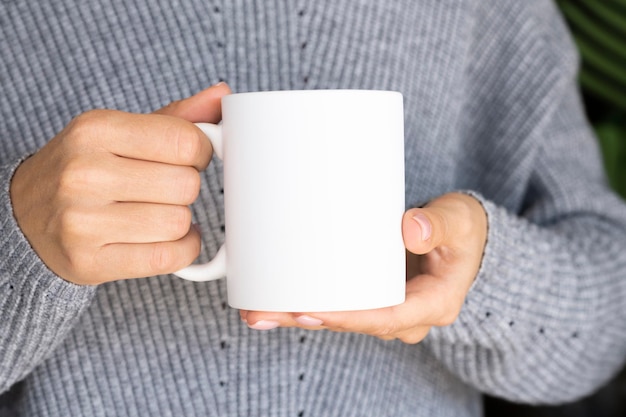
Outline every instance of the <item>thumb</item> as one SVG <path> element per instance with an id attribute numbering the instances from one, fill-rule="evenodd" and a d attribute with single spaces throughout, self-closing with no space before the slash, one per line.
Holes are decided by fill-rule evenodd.
<path id="1" fill-rule="evenodd" d="M 221 98 L 226 95 L 230 94 L 231 90 L 227 84 L 220 82 L 190 97 L 172 102 L 164 107 L 154 112 L 156 114 L 168 115 L 181 118 L 193 123 L 198 122 L 205 122 L 216 123 L 221 120 Z"/>
<path id="2" fill-rule="evenodd" d="M 445 217 L 437 209 L 425 207 L 426 208 L 416 208 L 408 210 L 403 216 L 402 225 L 402 230 L 405 247 L 412 253 L 421 255 L 430 252 L 444 242 L 447 234 L 447 227 Z"/>

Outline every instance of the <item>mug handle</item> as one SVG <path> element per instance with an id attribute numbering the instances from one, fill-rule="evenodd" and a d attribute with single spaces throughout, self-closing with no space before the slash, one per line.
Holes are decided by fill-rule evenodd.
<path id="1" fill-rule="evenodd" d="M 193 264 L 174 273 L 177 276 L 184 279 L 198 282 L 216 280 L 226 276 L 226 253 L 225 244 L 223 244 L 213 259 L 207 263 L 203 264 Z M 200 128 L 210 141 L 212 145 L 215 155 L 223 160 L 223 143 L 222 126 L 208 123 L 196 123 L 196 126 Z"/>

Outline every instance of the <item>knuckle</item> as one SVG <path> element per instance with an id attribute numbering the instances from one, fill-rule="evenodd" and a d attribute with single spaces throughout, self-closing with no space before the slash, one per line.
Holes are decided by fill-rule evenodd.
<path id="1" fill-rule="evenodd" d="M 103 280 L 102 274 L 103 268 L 98 267 L 96 260 L 97 251 L 94 245 L 94 234 L 90 222 L 93 216 L 87 211 L 73 206 L 58 210 L 50 219 L 46 227 L 45 233 L 49 238 L 49 242 L 45 250 L 46 256 L 46 262 L 53 271 L 65 279 L 76 284 L 85 285 L 100 284 Z"/>
<path id="2" fill-rule="evenodd" d="M 200 160 L 202 156 L 201 154 L 203 149 L 202 144 L 200 141 L 200 136 L 196 134 L 189 134 L 192 132 L 180 123 L 171 123 L 168 128 L 167 137 L 171 137 L 173 142 L 176 159 L 180 164 L 184 165 L 193 166 Z"/>
<path id="3" fill-rule="evenodd" d="M 188 233 L 192 218 L 191 210 L 185 206 L 173 206 L 167 216 L 166 223 L 168 231 L 172 240 L 177 240 L 183 237 Z"/>
<path id="4" fill-rule="evenodd" d="M 110 112 L 108 110 L 98 109 L 91 109 L 93 110 L 88 110 L 80 114 L 73 119 L 73 121 L 79 124 L 91 124 L 91 122 L 100 120 Z"/>
<path id="5" fill-rule="evenodd" d="M 110 122 L 112 111 L 97 109 L 87 111 L 75 117 L 68 125 L 69 131 L 65 138 L 70 143 L 73 145 L 85 146 L 92 142 L 96 132 L 107 126 Z"/>
<path id="6" fill-rule="evenodd" d="M 67 193 L 70 194 L 75 190 L 80 187 L 83 181 L 84 167 L 82 163 L 78 160 L 74 159 L 75 160 L 68 161 L 62 171 L 60 171 L 57 188 L 58 192 L 62 195 Z"/>
<path id="7" fill-rule="evenodd" d="M 66 162 L 59 176 L 58 192 L 62 195 L 67 195 L 76 197 L 75 193 L 79 192 L 81 190 L 86 190 L 93 189 L 94 186 L 102 180 L 103 173 L 99 171 L 95 165 L 82 158 L 75 158 Z"/>
<path id="8" fill-rule="evenodd" d="M 84 213 L 73 207 L 68 207 L 58 214 L 57 226 L 59 231 L 59 239 L 63 247 L 75 247 L 80 246 L 81 237 L 83 236 L 85 228 L 84 226 L 86 222 Z"/>
<path id="9" fill-rule="evenodd" d="M 174 186 L 178 193 L 179 197 L 178 198 L 181 204 L 189 205 L 198 197 L 200 191 L 201 181 L 199 172 L 192 168 L 184 168 L 178 176 L 176 177 Z"/>
<path id="10" fill-rule="evenodd" d="M 86 282 L 92 282 L 97 279 L 97 270 L 94 270 L 93 265 L 94 265 L 93 258 L 89 252 L 83 249 L 77 248 L 73 248 L 75 249 L 66 251 L 66 270 L 68 271 L 68 275 L 75 277 L 73 281 L 79 280 Z"/>
<path id="11" fill-rule="evenodd" d="M 150 258 L 149 262 L 149 266 L 150 270 L 155 272 L 155 274 L 162 273 L 167 271 L 171 271 L 177 269 L 178 260 L 174 252 L 170 246 L 162 243 L 158 243 L 154 245 Z"/>

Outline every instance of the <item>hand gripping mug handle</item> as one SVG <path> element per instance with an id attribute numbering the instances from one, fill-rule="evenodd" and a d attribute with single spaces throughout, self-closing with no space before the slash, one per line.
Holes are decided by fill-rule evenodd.
<path id="1" fill-rule="evenodd" d="M 207 263 L 203 264 L 193 264 L 174 273 L 177 276 L 184 279 L 197 282 L 214 280 L 222 278 L 226 276 L 226 255 L 225 244 L 223 244 L 213 259 Z M 212 145 L 215 155 L 223 160 L 223 153 L 222 126 L 208 123 L 196 123 L 196 126 L 202 130 L 204 134 L 208 137 Z"/>

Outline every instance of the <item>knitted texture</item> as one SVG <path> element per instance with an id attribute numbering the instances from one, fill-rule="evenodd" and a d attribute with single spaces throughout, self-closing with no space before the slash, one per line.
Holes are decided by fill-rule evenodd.
<path id="1" fill-rule="evenodd" d="M 607 188 L 595 141 L 585 121 L 575 85 L 577 58 L 560 16 L 548 0 L 478 0 L 320 1 L 254 0 L 46 1 L 6 0 L 0 3 L 0 376 L 0 393 L 13 388 L 13 416 L 480 416 L 482 392 L 530 403 L 557 403 L 583 397 L 605 382 L 619 369 L 626 355 L 626 208 Z M 21 160 L 51 140 L 74 116 L 96 107 L 146 113 L 224 79 L 235 92 L 270 90 L 348 88 L 399 90 L 405 96 L 406 206 L 417 206 L 440 194 L 461 189 L 478 197 L 489 215 L 488 241 L 481 268 L 457 322 L 434 330 L 418 346 L 361 335 L 284 328 L 263 332 L 248 329 L 228 305 L 224 282 L 193 283 L 169 276 L 115 282 L 94 287 L 75 286 L 54 275 L 34 253 L 13 217 L 9 192 L 10 178 Z M 200 261 L 208 261 L 225 239 L 221 163 L 215 160 L 203 174 L 201 194 L 191 210 L 204 238 Z"/>

